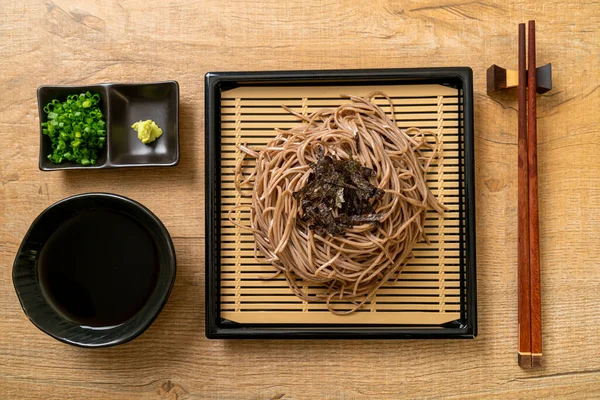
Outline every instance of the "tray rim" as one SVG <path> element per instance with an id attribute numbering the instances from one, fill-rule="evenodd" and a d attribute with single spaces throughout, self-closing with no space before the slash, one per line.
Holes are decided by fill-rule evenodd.
<path id="1" fill-rule="evenodd" d="M 315 339 L 471 339 L 477 337 L 477 319 L 475 213 L 473 84 L 473 73 L 471 67 L 435 67 L 426 68 L 307 70 L 235 72 L 208 72 L 205 76 L 205 281 L 205 336 L 210 339 L 276 338 Z M 465 246 L 466 303 L 468 311 L 464 321 L 457 320 L 440 326 L 426 326 L 410 328 L 406 325 L 367 325 L 345 324 L 331 325 L 309 324 L 258 324 L 246 325 L 220 319 L 220 270 L 218 246 L 220 231 L 217 215 L 219 208 L 220 138 L 220 92 L 241 85 L 273 85 L 280 86 L 297 84 L 310 85 L 378 83 L 384 81 L 390 82 L 433 83 L 445 80 L 458 80 L 462 83 L 463 109 L 464 170 Z"/>

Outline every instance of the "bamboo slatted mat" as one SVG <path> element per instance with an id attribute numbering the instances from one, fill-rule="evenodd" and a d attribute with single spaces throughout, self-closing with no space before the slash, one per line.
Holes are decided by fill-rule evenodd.
<path id="1" fill-rule="evenodd" d="M 221 318 L 239 323 L 328 324 L 385 324 L 440 325 L 460 318 L 461 290 L 461 231 L 464 218 L 461 214 L 461 145 L 459 124 L 460 98 L 457 89 L 435 84 L 419 85 L 278 87 L 258 87 L 244 86 L 221 93 L 221 227 L 220 236 L 221 286 L 220 308 Z M 426 221 L 426 228 L 431 244 L 418 243 L 414 251 L 415 258 L 401 270 L 400 278 L 395 283 L 389 282 L 381 288 L 373 300 L 357 312 L 344 317 L 331 314 L 324 303 L 307 303 L 292 295 L 283 277 L 265 280 L 275 269 L 263 259 L 254 259 L 254 241 L 251 233 L 233 225 L 228 218 L 228 211 L 237 204 L 250 204 L 250 198 L 239 195 L 234 186 L 234 167 L 240 152 L 237 146 L 244 143 L 259 149 L 275 136 L 274 128 L 291 128 L 300 122 L 280 106 L 284 104 L 300 113 L 307 114 L 322 108 L 335 107 L 349 100 L 339 98 L 340 94 L 366 95 L 374 90 L 382 90 L 392 98 L 399 128 L 417 127 L 434 131 L 441 142 L 440 156 L 429 171 L 427 182 L 433 193 L 449 208 L 443 217 L 430 211 Z M 243 224 L 248 223 L 250 210 L 240 209 L 232 213 L 233 218 Z M 386 101 L 377 99 L 377 103 L 389 114 L 391 110 Z M 308 286 L 311 294 L 322 290 L 318 287 Z M 246 159 L 245 168 L 253 167 L 253 160 Z M 346 309 L 348 304 L 335 304 L 335 308 Z"/>

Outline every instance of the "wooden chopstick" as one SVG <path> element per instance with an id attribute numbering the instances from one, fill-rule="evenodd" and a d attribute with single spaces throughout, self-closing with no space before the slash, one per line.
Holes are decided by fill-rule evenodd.
<path id="1" fill-rule="evenodd" d="M 530 276 L 531 350 L 532 366 L 541 366 L 542 362 L 541 298 L 540 276 L 539 241 L 538 206 L 537 146 L 536 95 L 537 92 L 536 67 L 535 21 L 528 21 L 528 129 L 528 169 L 529 191 L 529 260 Z"/>
<path id="2" fill-rule="evenodd" d="M 528 142 L 526 105 L 527 101 L 526 84 L 527 77 L 526 64 L 526 51 L 525 24 L 519 24 L 518 43 L 518 173 L 518 363 L 522 368 L 531 368 L 531 332 L 530 273 L 529 258 L 530 254 L 529 223 Z"/>

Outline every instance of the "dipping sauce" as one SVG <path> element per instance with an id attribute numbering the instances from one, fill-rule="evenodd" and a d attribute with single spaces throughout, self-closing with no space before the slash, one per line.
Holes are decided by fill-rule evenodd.
<path id="1" fill-rule="evenodd" d="M 38 278 L 44 295 L 55 310 L 67 319 L 82 326 L 101 327 L 115 326 L 123 323 L 135 315 L 147 301 L 156 286 L 159 268 L 158 252 L 153 237 L 141 224 L 128 215 L 106 209 L 94 209 L 81 212 L 61 225 L 51 236 L 41 250 L 37 264 Z"/>

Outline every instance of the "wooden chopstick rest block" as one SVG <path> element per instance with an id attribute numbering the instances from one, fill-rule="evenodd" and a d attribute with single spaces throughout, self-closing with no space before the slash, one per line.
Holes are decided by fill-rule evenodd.
<path id="1" fill-rule="evenodd" d="M 487 90 L 488 95 L 498 91 L 514 88 L 518 87 L 518 70 L 505 69 L 495 64 L 490 66 L 486 72 Z M 547 64 L 536 68 L 536 90 L 539 95 L 547 92 L 552 89 L 552 67 L 551 62 Z"/>

